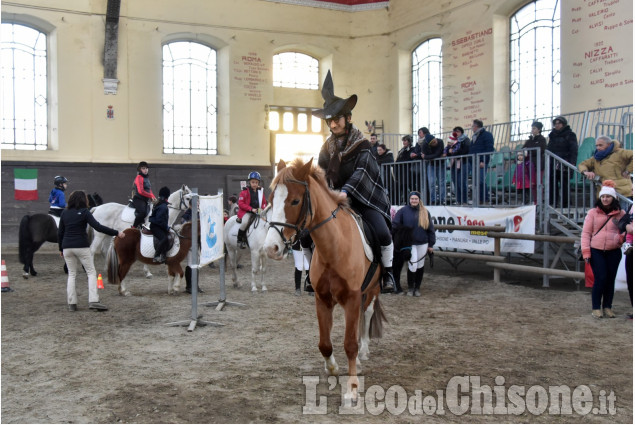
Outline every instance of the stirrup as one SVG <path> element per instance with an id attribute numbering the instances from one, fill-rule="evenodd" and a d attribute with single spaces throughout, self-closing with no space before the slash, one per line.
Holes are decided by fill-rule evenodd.
<path id="1" fill-rule="evenodd" d="M 381 281 L 382 285 L 381 286 L 381 292 L 384 293 L 391 293 L 394 291 L 395 285 L 394 277 L 391 271 L 384 271 Z"/>

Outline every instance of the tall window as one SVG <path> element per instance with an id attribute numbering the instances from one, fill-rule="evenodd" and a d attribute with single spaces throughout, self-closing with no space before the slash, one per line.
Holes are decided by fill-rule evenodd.
<path id="1" fill-rule="evenodd" d="M 442 44 L 441 38 L 434 38 L 426 41 L 419 45 L 412 53 L 413 99 L 413 134 L 421 127 L 426 127 L 430 130 L 431 134 L 441 134 L 442 116 Z"/>
<path id="2" fill-rule="evenodd" d="M 46 150 L 48 146 L 48 94 L 47 59 L 47 35 L 33 28 L 14 23 L 2 23 L 2 59 L 1 63 L 2 87 L 2 149 L 25 150 Z"/>
<path id="3" fill-rule="evenodd" d="M 184 154 L 217 154 L 217 69 L 216 50 L 198 43 L 184 41 L 170 43 L 163 46 L 163 153 Z"/>
<path id="4" fill-rule="evenodd" d="M 274 55 L 273 60 L 273 83 L 274 87 L 282 87 L 317 90 L 319 86 L 319 65 L 318 60 L 310 56 L 301 53 L 293 52 L 287 52 Z"/>
<path id="5" fill-rule="evenodd" d="M 553 116 L 560 113 L 560 5 L 558 0 L 537 0 L 523 7 L 510 18 L 510 117 L 512 122 L 530 121 L 536 118 Z"/>

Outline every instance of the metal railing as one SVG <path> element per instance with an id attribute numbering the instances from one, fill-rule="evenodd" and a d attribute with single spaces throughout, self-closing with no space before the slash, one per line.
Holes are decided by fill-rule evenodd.
<path id="1" fill-rule="evenodd" d="M 633 116 L 633 105 L 623 105 L 625 106 L 612 107 L 560 115 L 567 119 L 569 125 L 578 138 L 578 142 L 582 143 L 588 137 L 596 138 L 603 134 L 619 141 L 623 147 L 632 150 Z M 543 124 L 543 134 L 547 139 L 555 115 L 526 120 L 485 125 L 485 128 L 493 134 L 495 143 L 495 148 L 498 152 L 504 147 L 514 150 L 519 148 L 528 138 L 531 133 L 531 124 L 536 120 Z M 405 134 L 388 133 L 378 134 L 380 142 L 385 144 L 396 156 L 402 145 L 401 139 Z M 446 142 L 452 131 L 447 131 L 436 135 Z M 464 129 L 467 136 L 471 137 L 471 128 L 467 125 Z M 417 135 L 413 134 L 413 143 L 417 141 Z"/>

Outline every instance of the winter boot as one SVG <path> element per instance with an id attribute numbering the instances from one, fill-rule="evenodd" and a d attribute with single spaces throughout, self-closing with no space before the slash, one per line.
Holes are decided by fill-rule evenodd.
<path id="1" fill-rule="evenodd" d="M 392 242 L 387 246 L 381 246 L 381 259 L 383 267 L 383 273 L 381 281 L 381 293 L 389 293 L 393 292 L 395 285 L 394 278 L 392 272 L 392 264 L 394 247 Z"/>
<path id="2" fill-rule="evenodd" d="M 191 294 L 192 281 L 192 270 L 190 266 L 187 266 L 184 273 L 186 282 L 186 287 L 185 291 L 186 293 Z M 205 292 L 199 287 L 201 286 L 197 285 L 197 293 L 201 293 Z"/>
<path id="3" fill-rule="evenodd" d="M 415 273 L 415 277 L 414 296 L 416 297 L 420 297 L 421 295 L 420 288 L 422 283 L 424 272 L 424 267 L 417 269 Z"/>
<path id="4" fill-rule="evenodd" d="M 410 271 L 411 270 L 407 270 L 407 276 L 408 286 L 407 295 L 409 296 L 413 296 L 414 292 L 415 282 L 415 278 L 416 274 L 415 273 Z"/>
<path id="5" fill-rule="evenodd" d="M 306 270 L 306 274 L 305 281 L 304 291 L 310 293 L 308 294 L 313 295 L 314 291 L 314 290 L 312 286 L 309 274 L 309 270 Z"/>
<path id="6" fill-rule="evenodd" d="M 297 269 L 294 270 L 295 290 L 295 295 L 301 295 L 301 279 L 302 271 Z"/>
<path id="7" fill-rule="evenodd" d="M 239 229 L 238 231 L 237 240 L 237 244 L 240 249 L 245 249 L 247 246 L 247 239 L 246 230 Z"/>

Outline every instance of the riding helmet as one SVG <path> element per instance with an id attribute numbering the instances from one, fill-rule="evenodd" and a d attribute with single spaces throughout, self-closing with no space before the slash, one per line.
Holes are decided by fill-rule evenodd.
<path id="1" fill-rule="evenodd" d="M 159 189 L 159 197 L 163 198 L 164 199 L 168 199 L 171 193 L 169 188 L 165 186 Z"/>
<path id="2" fill-rule="evenodd" d="M 60 186 L 64 183 L 68 183 L 69 180 L 63 176 L 55 176 L 54 179 L 54 185 L 56 186 Z"/>
<path id="3" fill-rule="evenodd" d="M 143 167 L 149 168 L 148 167 L 148 163 L 144 161 L 142 161 L 138 164 L 137 171 L 141 170 L 139 169 Z"/>
<path id="4" fill-rule="evenodd" d="M 250 172 L 248 176 L 248 180 L 255 179 L 259 181 L 261 181 L 261 176 L 259 172 L 253 171 L 251 172 Z"/>

